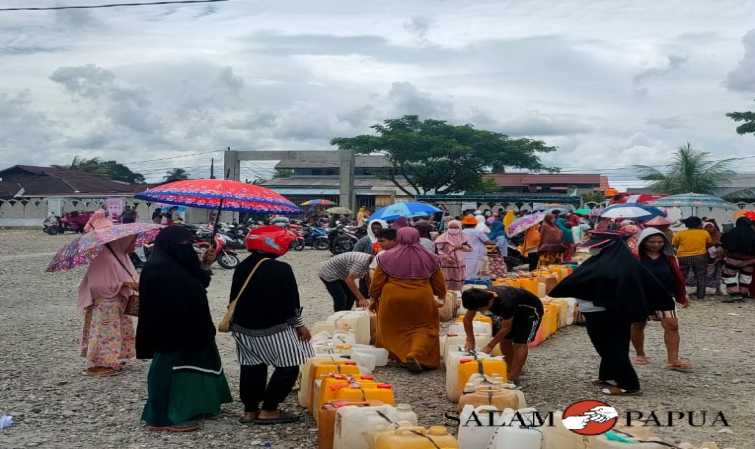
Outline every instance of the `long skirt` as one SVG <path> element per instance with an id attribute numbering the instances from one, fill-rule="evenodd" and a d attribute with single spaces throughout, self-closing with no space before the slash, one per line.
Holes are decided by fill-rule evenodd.
<path id="1" fill-rule="evenodd" d="M 86 309 L 80 345 L 81 355 L 87 359 L 87 368 L 104 367 L 116 369 L 121 367 L 123 359 L 135 358 L 135 335 L 132 318 L 123 313 L 128 302 L 126 298 L 117 297 L 108 299 L 96 298 L 93 305 Z"/>
<path id="2" fill-rule="evenodd" d="M 429 368 L 437 368 L 440 364 L 439 339 L 439 322 L 438 307 L 433 296 L 433 291 L 430 284 L 427 280 L 416 280 L 391 278 L 384 286 L 378 304 L 376 334 L 376 346 L 386 348 L 394 359 L 405 362 L 413 358 L 423 366 Z"/>
<path id="3" fill-rule="evenodd" d="M 755 282 L 753 282 L 753 275 L 755 271 L 755 258 L 742 259 L 738 258 L 726 257 L 724 263 L 721 274 L 722 279 L 729 295 L 755 296 Z"/>
<path id="4" fill-rule="evenodd" d="M 442 266 L 441 269 L 446 283 L 447 290 L 461 291 L 464 283 L 465 268 L 466 267 L 462 264 L 454 266 Z"/>
<path id="5" fill-rule="evenodd" d="M 218 415 L 221 410 L 221 404 L 232 402 L 230 390 L 220 362 L 220 357 L 214 340 L 207 347 L 196 352 L 170 352 L 156 353 L 150 367 L 148 377 L 148 399 L 143 411 L 142 418 L 149 426 L 170 426 L 188 423 L 199 419 Z"/>

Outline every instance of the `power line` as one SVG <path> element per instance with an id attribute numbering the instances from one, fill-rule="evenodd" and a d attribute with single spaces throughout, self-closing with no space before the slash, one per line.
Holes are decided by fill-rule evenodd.
<path id="1" fill-rule="evenodd" d="M 117 7 L 151 6 L 167 5 L 174 4 L 194 4 L 207 3 L 226 2 L 231 0 L 174 0 L 170 1 L 158 1 L 150 2 L 128 3 L 96 4 L 98 5 L 77 5 L 65 6 L 43 7 L 27 7 L 5 8 L 0 8 L 0 12 L 21 11 L 36 11 L 59 10 L 84 9 L 112 8 Z"/>
<path id="2" fill-rule="evenodd" d="M 134 161 L 130 161 L 122 162 L 122 164 L 139 164 L 167 160 L 184 158 L 188 157 L 195 156 L 210 154 L 225 151 L 223 150 L 216 150 L 212 151 L 192 153 L 186 154 L 160 158 L 148 160 Z"/>

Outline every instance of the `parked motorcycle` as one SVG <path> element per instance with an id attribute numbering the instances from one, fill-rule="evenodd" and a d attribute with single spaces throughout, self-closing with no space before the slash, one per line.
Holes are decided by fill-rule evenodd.
<path id="1" fill-rule="evenodd" d="M 301 251 L 307 247 L 311 247 L 317 250 L 327 250 L 330 246 L 328 235 L 328 231 L 322 228 L 309 226 L 310 225 L 304 225 L 301 231 L 297 235 L 297 239 L 294 243 L 293 250 Z"/>
<path id="2" fill-rule="evenodd" d="M 217 256 L 216 260 L 220 266 L 226 269 L 235 269 L 240 262 L 240 260 L 236 252 L 227 246 L 227 237 L 220 233 L 215 234 L 215 249 Z M 210 242 L 205 240 L 197 240 L 194 244 L 195 249 L 199 254 L 207 250 L 210 246 Z"/>
<path id="3" fill-rule="evenodd" d="M 328 236 L 329 244 L 329 248 L 332 254 L 337 255 L 346 252 L 352 251 L 354 246 L 359 238 L 353 231 L 346 227 L 340 224 L 330 230 Z"/>

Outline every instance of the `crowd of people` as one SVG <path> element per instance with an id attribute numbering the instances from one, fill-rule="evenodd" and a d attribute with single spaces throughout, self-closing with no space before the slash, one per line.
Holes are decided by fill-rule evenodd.
<path id="1" fill-rule="evenodd" d="M 689 274 L 694 278 L 697 298 L 704 298 L 709 272 L 723 280 L 730 298 L 740 300 L 753 294 L 752 276 L 755 265 L 755 225 L 746 218 L 738 219 L 733 229 L 721 233 L 716 223 L 689 216 L 685 230 L 669 234 L 668 223 L 650 227 L 636 222 L 592 222 L 572 214 L 550 213 L 511 242 L 504 229 L 517 217 L 512 211 L 493 213 L 471 211 L 458 217 L 445 217 L 441 220 L 400 218 L 390 223 L 365 218 L 369 233 L 349 252 L 334 256 L 324 263 L 318 275 L 332 298 L 334 312 L 363 306 L 376 314 L 375 344 L 388 350 L 393 360 L 414 374 L 440 367 L 439 339 L 440 335 L 439 308 L 448 291 L 462 291 L 464 284 L 506 275 L 508 250 L 516 248 L 530 268 L 572 260 L 577 245 L 588 241 L 586 230 L 616 231 L 630 256 L 626 277 L 640 284 L 652 277 L 652 285 L 642 286 L 643 307 L 633 305 L 628 297 L 621 298 L 629 314 L 600 301 L 578 298 L 590 338 L 602 360 L 596 383 L 607 394 L 637 394 L 641 389 L 633 365 L 648 363 L 643 334 L 649 318 L 662 322 L 669 369 L 688 370 L 692 365 L 680 357 L 680 337 L 676 306 L 687 307 L 686 285 Z M 142 418 L 155 431 L 195 431 L 198 419 L 214 416 L 231 397 L 218 352 L 206 291 L 212 279 L 209 268 L 216 256 L 211 249 L 199 258 L 192 244 L 191 230 L 181 225 L 170 225 L 161 230 L 155 241 L 153 253 L 139 277 L 128 255 L 133 250 L 134 238 L 113 242 L 91 263 L 79 289 L 79 305 L 85 316 L 80 350 L 87 361 L 86 374 L 99 377 L 118 375 L 127 358 L 152 359 L 147 381 L 148 395 Z M 240 395 L 244 408 L 241 423 L 271 424 L 293 422 L 299 417 L 279 411 L 279 406 L 294 386 L 301 364 L 314 355 L 308 330 L 303 321 L 296 276 L 290 265 L 278 258 L 287 252 L 294 235 L 281 226 L 263 226 L 251 230 L 245 241 L 250 254 L 236 269 L 229 295 L 229 309 L 220 331 L 230 331 L 236 343 L 238 360 L 241 366 Z M 526 361 L 528 344 L 534 340 L 544 312 L 541 299 L 526 290 L 507 287 L 466 289 L 462 295 L 467 350 L 476 348 L 472 322 L 476 313 L 486 313 L 494 319 L 493 338 L 483 350 L 490 353 L 497 344 L 508 361 L 510 379 L 516 384 Z M 593 282 L 602 270 L 618 268 L 606 263 L 589 276 L 574 276 L 574 282 Z M 629 356 L 630 341 L 637 353 L 633 361 Z M 128 311 L 138 297 L 138 312 Z M 131 316 L 140 318 L 135 332 Z M 268 368 L 275 369 L 268 380 Z"/>

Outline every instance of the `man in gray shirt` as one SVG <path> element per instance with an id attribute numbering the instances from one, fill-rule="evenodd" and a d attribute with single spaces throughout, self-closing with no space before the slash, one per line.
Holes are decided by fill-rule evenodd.
<path id="1" fill-rule="evenodd" d="M 320 278 L 333 298 L 334 306 L 334 311 L 350 310 L 356 302 L 359 307 L 368 307 L 368 301 L 360 291 L 356 283 L 356 279 L 361 279 L 369 273 L 369 268 L 374 256 L 370 254 L 355 252 L 348 252 L 334 256 L 324 264 L 319 273 Z"/>

